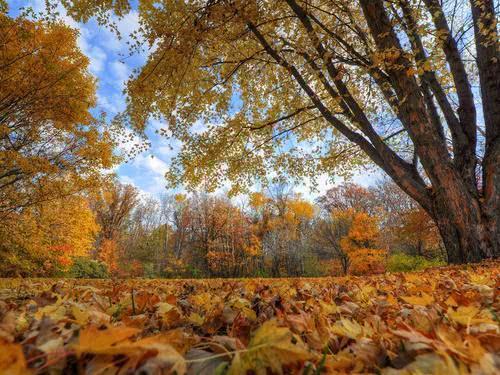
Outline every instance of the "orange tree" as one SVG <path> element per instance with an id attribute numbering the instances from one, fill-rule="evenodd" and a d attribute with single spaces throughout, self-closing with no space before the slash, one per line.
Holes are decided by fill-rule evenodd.
<path id="1" fill-rule="evenodd" d="M 344 211 L 339 211 L 335 213 L 336 216 L 350 222 L 350 226 L 347 234 L 340 239 L 340 246 L 343 252 L 349 259 L 349 269 L 350 273 L 359 274 L 384 272 L 385 266 L 385 257 L 386 253 L 384 250 L 377 248 L 379 233 L 377 218 L 370 216 L 364 212 L 349 210 Z"/>
<path id="2" fill-rule="evenodd" d="M 395 229 L 396 238 L 400 240 L 400 243 L 407 243 L 411 245 L 416 255 L 425 256 L 435 256 L 441 245 L 437 228 L 432 220 L 425 211 L 419 208 L 417 208 L 412 210 L 402 213 L 402 225 L 396 228 Z"/>

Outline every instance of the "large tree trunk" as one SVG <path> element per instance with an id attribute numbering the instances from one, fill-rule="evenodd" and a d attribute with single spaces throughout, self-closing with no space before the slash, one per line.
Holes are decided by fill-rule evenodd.
<path id="1" fill-rule="evenodd" d="M 404 93 L 404 100 L 400 101 L 400 118 L 406 127 L 415 147 L 415 151 L 429 180 L 430 185 L 428 189 L 430 197 L 420 193 L 412 195 L 431 216 L 435 220 L 445 245 L 450 263 L 476 262 L 499 255 L 498 237 L 499 207 L 498 169 L 499 149 L 498 129 L 499 123 L 498 106 L 493 104 L 498 100 L 500 87 L 495 72 L 497 72 L 496 48 L 489 46 L 486 51 L 483 47 L 478 48 L 484 56 L 478 52 L 478 58 L 485 63 L 483 69 L 479 63 L 480 77 L 487 76 L 481 84 L 486 126 L 486 151 L 485 160 L 489 160 L 489 164 L 484 166 L 485 172 L 491 171 L 490 176 L 486 173 L 483 181 L 485 192 L 484 197 L 480 196 L 473 173 L 475 162 L 469 165 L 470 172 L 464 174 L 465 165 L 461 159 L 467 152 L 474 156 L 476 130 L 473 118 L 469 118 L 472 95 L 467 84 L 467 75 L 461 64 L 459 55 L 454 44 L 449 41 L 444 47 L 453 74 L 457 81 L 456 86 L 462 101 L 468 104 L 468 110 L 463 111 L 466 107 L 459 109 L 459 113 L 464 119 L 460 122 L 454 120 L 447 123 L 455 140 L 463 131 L 469 138 L 454 148 L 454 159 L 451 159 L 445 139 L 439 137 L 441 127 L 433 126 L 429 109 L 414 77 L 410 77 L 400 68 L 411 66 L 410 61 L 401 54 L 397 61 L 386 69 L 394 84 L 395 91 Z M 394 50 L 403 50 L 399 39 L 385 10 L 383 0 L 361 0 L 363 11 L 375 43 L 379 51 Z M 408 194 L 412 193 L 403 184 L 399 175 L 387 172 Z M 435 16 L 436 28 L 447 28 L 445 20 Z M 438 2 L 428 0 L 427 4 L 431 10 L 439 6 Z M 476 15 L 475 20 L 477 24 L 481 15 Z M 473 8 L 474 12 L 481 13 L 481 11 Z M 496 67 L 488 69 L 488 64 Z"/>
<path id="2" fill-rule="evenodd" d="M 462 263 L 477 262 L 481 260 L 498 256 L 497 246 L 498 236 L 498 232 L 489 230 L 490 226 L 479 203 L 466 195 L 458 195 L 445 190 L 442 194 L 437 195 L 433 200 L 432 212 L 429 213 L 437 225 L 445 247 L 449 263 L 457 264 Z"/>

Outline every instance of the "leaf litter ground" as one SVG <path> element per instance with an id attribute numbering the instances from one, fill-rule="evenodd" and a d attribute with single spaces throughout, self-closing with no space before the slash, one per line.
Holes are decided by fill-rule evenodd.
<path id="1" fill-rule="evenodd" d="M 347 373 L 422 374 L 498 374 L 500 370 L 499 293 L 499 261 L 484 264 L 430 269 L 423 272 L 365 277 L 266 279 L 141 280 L 7 279 L 0 279 L 0 374 L 246 374 L 324 374 Z"/>

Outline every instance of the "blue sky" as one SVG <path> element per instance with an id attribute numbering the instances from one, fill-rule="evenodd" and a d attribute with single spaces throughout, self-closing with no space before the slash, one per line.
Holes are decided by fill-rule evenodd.
<path id="1" fill-rule="evenodd" d="M 116 21 L 122 37 L 121 41 L 111 31 L 99 26 L 92 20 L 85 24 L 78 23 L 64 15 L 64 10 L 60 9 L 62 19 L 71 26 L 78 29 L 80 33 L 78 41 L 79 47 L 90 59 L 90 72 L 98 78 L 97 106 L 96 112 L 105 111 L 110 118 L 125 108 L 125 97 L 123 93 L 124 86 L 133 69 L 142 65 L 146 59 L 144 55 L 134 54 L 130 58 L 127 44 L 128 36 L 138 25 L 138 16 L 136 11 L 132 11 L 122 19 Z M 171 144 L 164 138 L 154 133 L 155 130 L 167 126 L 157 121 L 152 121 L 146 132 L 151 143 L 150 149 L 138 155 L 131 161 L 118 166 L 115 171 L 122 182 L 133 184 L 146 195 L 158 196 L 166 191 L 164 175 L 169 166 L 169 162 L 181 145 L 179 143 Z M 31 6 L 35 11 L 43 11 L 45 0 L 9 0 L 10 12 L 14 15 L 18 13 L 21 7 Z M 328 181 L 327 176 L 319 176 L 319 192 L 310 192 L 309 184 L 306 180 L 303 186 L 299 186 L 295 189 L 308 197 L 312 198 L 326 191 L 333 184 Z M 352 181 L 366 186 L 372 184 L 382 176 L 378 173 L 371 173 L 363 172 L 354 176 Z M 334 182 L 342 182 L 341 177 Z"/>

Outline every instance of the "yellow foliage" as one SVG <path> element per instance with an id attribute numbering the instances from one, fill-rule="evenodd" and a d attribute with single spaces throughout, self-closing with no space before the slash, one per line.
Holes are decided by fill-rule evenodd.
<path id="1" fill-rule="evenodd" d="M 315 213 L 314 206 L 310 203 L 304 200 L 297 198 L 287 202 L 287 207 L 289 211 L 293 218 L 299 221 L 312 219 Z"/>
<path id="2" fill-rule="evenodd" d="M 95 187 L 102 178 L 102 170 L 110 168 L 116 160 L 113 154 L 113 143 L 104 123 L 93 116 L 89 110 L 95 105 L 96 81 L 88 71 L 89 60 L 77 47 L 78 32 L 59 22 L 32 21 L 22 18 L 13 19 L 0 12 L 0 33 L 2 40 L 0 44 L 0 93 L 0 138 L 4 140 L 0 142 L 0 213 L 55 199 Z"/>
<path id="3" fill-rule="evenodd" d="M 254 192 L 250 194 L 249 201 L 250 206 L 254 209 L 259 209 L 265 205 L 267 201 L 267 199 L 263 193 L 258 192 Z"/>
<path id="4" fill-rule="evenodd" d="M 64 199 L 56 200 L 27 208 L 23 212 L 10 214 L 0 225 L 0 236 L 4 239 L 0 245 L 3 259 L 1 269 L 4 274 L 15 273 L 49 274 L 57 269 L 56 267 L 65 268 L 71 264 L 72 257 L 89 255 L 99 228 L 94 215 L 90 209 L 85 198 L 78 196 L 71 196 Z"/>

